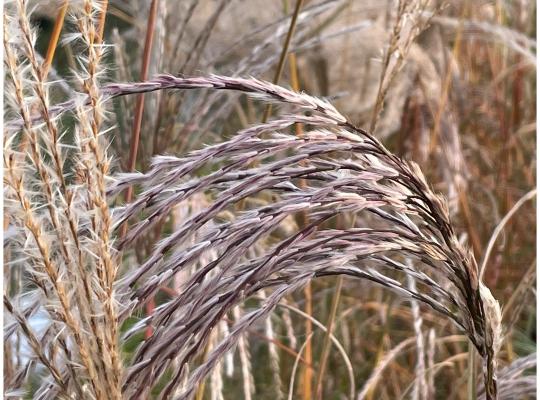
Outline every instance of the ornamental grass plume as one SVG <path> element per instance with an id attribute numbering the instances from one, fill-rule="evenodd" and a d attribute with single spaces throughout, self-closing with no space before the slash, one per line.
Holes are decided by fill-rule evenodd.
<path id="1" fill-rule="evenodd" d="M 171 379 L 162 392 L 163 399 L 175 393 L 182 399 L 192 396 L 199 383 L 251 325 L 268 314 L 283 297 L 316 277 L 342 274 L 369 280 L 424 303 L 447 317 L 465 332 L 485 361 L 485 392 L 493 398 L 496 394 L 496 357 L 501 341 L 500 310 L 488 289 L 478 279 L 478 270 L 473 256 L 460 245 L 452 228 L 444 201 L 432 192 L 416 165 L 401 160 L 387 151 L 374 137 L 352 125 L 328 103 L 260 80 L 223 77 L 178 78 L 162 75 L 149 82 L 108 85 L 104 93 L 115 96 L 154 90 L 208 88 L 243 91 L 259 99 L 291 107 L 293 113 L 285 113 L 279 118 L 241 131 L 227 141 L 193 152 L 183 157 L 162 156 L 155 158 L 148 172 L 115 175 L 106 195 L 112 199 L 130 185 L 141 187 L 133 203 L 112 210 L 112 230 L 139 215 L 146 215 L 143 219 L 131 225 L 126 236 L 115 244 L 116 250 L 123 251 L 172 211 L 175 206 L 202 192 L 214 198 L 212 203 L 186 220 L 157 245 L 150 257 L 115 282 L 115 305 L 122 304 L 115 324 L 121 323 L 170 279 L 212 251 L 219 255 L 188 278 L 176 298 L 160 306 L 153 315 L 143 319 L 120 339 L 125 341 L 138 330 L 153 325 L 155 333 L 139 347 L 123 376 L 122 394 L 130 398 L 148 392 L 176 360 Z M 270 292 L 267 299 L 255 310 L 243 316 L 203 363 L 190 372 L 187 367 L 204 348 L 211 332 L 229 310 L 264 289 Z M 307 212 L 309 224 L 255 255 L 252 251 L 257 242 L 267 239 L 288 216 Z M 352 226 L 341 230 L 325 228 L 325 224 L 340 214 L 364 215 L 365 227 Z M 75 232 L 77 241 L 96 246 L 95 221 L 88 221 L 84 230 Z M 36 260 L 54 273 L 55 267 L 46 266 L 51 254 L 61 255 L 61 248 L 44 251 Z M 259 198 L 274 200 L 237 212 L 234 205 Z M 289 135 L 288 128 L 299 122 L 309 127 L 301 137 Z M 109 324 L 107 302 L 96 295 L 96 302 L 104 309 L 101 323 Z M 107 264 L 109 251 L 93 255 L 101 269 Z M 186 239 L 202 229 L 207 229 L 197 243 L 185 245 Z M 73 282 L 88 280 L 88 271 L 78 268 Z M 409 287 L 401 282 L 404 275 L 413 278 L 418 285 Z M 77 326 L 84 322 L 76 320 L 72 340 L 77 341 Z M 59 311 L 61 324 L 71 321 Z M 95 359 L 86 361 L 90 367 L 100 363 Z M 33 237 L 40 248 L 39 231 Z M 199 177 L 201 169 L 213 171 Z M 109 279 L 105 273 L 102 284 L 106 285 Z M 109 359 L 104 366 L 114 367 Z M 96 268 L 97 281 L 102 272 Z M 72 309 L 66 304 L 64 314 Z M 99 396 L 98 385 L 92 389 Z"/>

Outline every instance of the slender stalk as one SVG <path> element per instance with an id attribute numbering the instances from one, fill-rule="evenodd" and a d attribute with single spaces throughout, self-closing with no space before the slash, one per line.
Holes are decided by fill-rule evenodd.
<path id="1" fill-rule="evenodd" d="M 135 170 L 137 156 L 144 108 L 144 94 L 140 93 L 137 99 L 130 146 L 130 150 L 128 164 L 128 171 L 131 172 Z M 153 40 L 155 24 L 157 16 L 158 0 L 152 0 L 147 26 L 141 71 L 140 76 L 141 81 L 145 81 L 147 78 L 150 61 L 150 57 Z M 132 187 L 129 187 L 126 192 L 126 203 L 130 203 L 133 193 Z M 122 227 L 121 236 L 123 237 L 127 231 L 127 223 Z"/>
<path id="2" fill-rule="evenodd" d="M 318 399 L 322 399 L 322 381 L 326 367 L 331 342 L 330 335 L 332 334 L 339 304 L 343 285 L 343 277 L 339 276 L 337 279 L 337 283 L 333 298 L 332 299 L 331 311 L 327 325 L 327 331 L 325 335 L 319 369 L 316 384 L 316 395 Z M 357 218 L 353 215 L 351 225 L 354 226 Z"/>
<path id="3" fill-rule="evenodd" d="M 291 52 L 289 55 L 289 61 L 291 80 L 291 85 L 293 89 L 298 92 L 300 90 L 298 74 L 296 58 L 296 54 Z M 302 124 L 298 123 L 295 126 L 295 131 L 297 136 L 302 136 L 303 132 Z"/>
<path id="4" fill-rule="evenodd" d="M 305 354 L 307 365 L 305 366 L 303 378 L 303 398 L 307 400 L 312 398 L 312 391 L 313 369 L 311 365 L 313 361 L 312 352 L 312 336 L 313 332 L 312 321 L 306 318 L 305 325 L 307 338 L 305 345 Z M 293 53 L 289 53 L 289 61 L 291 80 L 291 85 L 294 91 L 300 91 L 299 84 L 298 73 L 296 61 L 296 55 Z M 308 282 L 304 289 L 306 313 L 312 317 L 312 289 L 311 282 Z M 274 78 L 278 83 L 284 63 L 281 58 Z M 297 136 L 302 136 L 303 132 L 302 124 L 298 123 L 295 126 L 295 131 Z M 297 2 L 293 17 L 293 21 L 298 13 L 302 1 Z M 304 212 L 300 216 L 302 222 L 302 226 L 306 224 L 307 218 Z M 270 104 L 266 109 L 265 122 L 269 116 L 271 111 Z M 287 38 L 283 49 L 289 46 L 290 38 Z M 294 28 L 291 21 L 291 28 L 289 29 L 290 37 Z M 300 186 L 305 188 L 305 181 L 301 179 Z M 282 52 L 283 61 L 286 52 Z"/>
<path id="5" fill-rule="evenodd" d="M 324 376 L 328 358 L 331 341 L 330 340 L 330 335 L 332 334 L 339 304 L 340 300 L 341 293 L 343 285 L 343 277 L 339 276 L 337 279 L 337 283 L 335 291 L 335 295 L 333 296 L 330 315 L 327 325 L 327 330 L 325 336 L 321 358 L 320 364 L 317 377 L 316 384 L 316 395 L 317 399 L 322 399 L 322 394 L 323 390 L 322 380 Z"/>
<path id="6" fill-rule="evenodd" d="M 141 72 L 141 80 L 143 81 L 147 79 L 154 33 L 157 16 L 158 0 L 152 0 L 147 25 Z M 128 167 L 129 172 L 134 171 L 136 162 L 144 109 L 144 95 L 142 92 L 137 99 L 130 148 Z M 155 304 L 153 296 L 145 305 L 147 315 L 154 314 Z M 128 187 L 126 194 L 126 203 L 130 203 L 133 193 L 132 187 Z M 120 231 L 121 238 L 126 234 L 128 226 L 127 220 Z M 152 326 L 148 326 L 145 332 L 145 337 L 148 338 L 153 334 Z"/>
<path id="7" fill-rule="evenodd" d="M 280 57 L 277 68 L 274 75 L 273 81 L 274 85 L 278 83 L 280 78 L 283 71 L 285 60 L 295 28 L 300 9 L 303 3 L 303 0 L 297 0 L 294 12 L 293 13 L 290 26 L 284 43 L 282 49 Z M 268 105 L 265 111 L 262 122 L 265 123 L 268 119 L 270 117 L 272 108 L 271 105 Z"/>
<path id="8" fill-rule="evenodd" d="M 51 36 L 48 46 L 46 55 L 45 60 L 42 66 L 42 75 L 44 80 L 46 79 L 51 64 L 54 57 L 57 46 L 62 28 L 64 24 L 65 17 L 69 4 L 69 0 L 65 0 L 63 4 L 60 8 L 56 17 L 55 22 Z"/>
<path id="9" fill-rule="evenodd" d="M 384 99 L 389 85 L 385 85 L 386 78 L 392 54 L 396 50 L 401 30 L 400 21 L 406 9 L 406 4 L 404 1 L 400 0 L 397 6 L 397 11 L 396 20 L 393 27 L 388 46 L 383 59 L 380 77 L 375 103 L 372 112 L 369 129 L 370 132 L 374 132 L 379 118 L 380 113 L 384 104 Z"/>
<path id="10" fill-rule="evenodd" d="M 312 389 L 313 369 L 307 366 L 305 367 L 303 378 L 303 399 L 308 400 L 312 399 Z M 307 341 L 305 352 L 305 358 L 308 365 L 311 365 L 313 360 L 311 340 L 312 335 L 313 331 L 312 322 L 309 318 L 305 321 L 306 335 L 309 339 Z M 305 305 L 305 311 L 307 315 L 311 316 L 313 315 L 312 300 L 312 291 L 311 284 L 309 283 L 304 287 Z"/>
<path id="11" fill-rule="evenodd" d="M 536 196 L 537 189 L 533 189 L 526 194 L 521 198 L 516 203 L 503 218 L 499 223 L 493 232 L 492 236 L 490 238 L 480 269 L 480 280 L 483 276 L 484 275 L 488 260 L 496 240 L 504 227 L 515 213 L 520 209 L 523 204 L 532 199 Z"/>

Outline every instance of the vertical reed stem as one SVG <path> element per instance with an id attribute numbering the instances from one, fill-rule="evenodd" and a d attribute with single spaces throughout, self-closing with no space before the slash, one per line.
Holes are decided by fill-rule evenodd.
<path id="1" fill-rule="evenodd" d="M 285 60 L 295 28 L 300 9 L 303 3 L 303 0 L 297 0 L 294 12 L 293 13 L 290 26 L 283 46 L 277 68 L 273 79 L 273 83 L 276 84 L 278 83 L 282 73 L 284 66 Z M 265 111 L 262 122 L 265 123 L 268 119 L 270 117 L 272 108 L 271 105 L 268 105 Z"/>
<path id="2" fill-rule="evenodd" d="M 137 98 L 134 120 L 131 139 L 128 166 L 128 171 L 131 172 L 135 170 L 137 156 L 144 108 L 144 95 L 142 92 Z M 152 0 L 147 25 L 145 41 L 141 71 L 140 76 L 141 81 L 145 81 L 148 76 L 148 72 L 150 61 L 150 57 L 153 40 L 155 24 L 157 15 L 158 0 Z M 131 186 L 126 190 L 126 203 L 128 203 L 132 200 L 133 190 Z M 123 226 L 121 232 L 121 237 L 125 236 L 127 229 L 127 221 Z"/>
<path id="3" fill-rule="evenodd" d="M 69 4 L 69 0 L 65 0 L 63 5 L 60 8 L 56 17 L 55 22 L 51 36 L 48 46 L 46 55 L 45 60 L 42 67 L 42 74 L 44 81 L 46 78 L 56 50 L 60 35 L 64 22 L 65 17 Z"/>

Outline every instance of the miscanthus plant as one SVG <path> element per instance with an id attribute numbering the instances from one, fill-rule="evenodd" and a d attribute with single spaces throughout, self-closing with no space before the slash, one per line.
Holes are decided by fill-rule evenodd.
<path id="1" fill-rule="evenodd" d="M 267 319 L 286 297 L 319 277 L 339 275 L 383 286 L 451 321 L 468 339 L 483 361 L 483 375 L 478 394 L 487 399 L 496 399 L 499 391 L 510 397 L 514 387 L 509 382 L 531 366 L 531 359 L 521 359 L 497 375 L 497 357 L 503 337 L 500 306 L 482 281 L 473 254 L 457 239 L 444 199 L 434 193 L 417 166 L 390 153 L 373 135 L 354 126 L 327 101 L 260 80 L 224 76 L 180 77 L 165 74 L 139 83 L 101 83 L 105 51 L 100 28 L 101 2 L 85 0 L 72 9 L 75 32 L 68 38 L 80 54 L 73 74 L 73 97 L 60 104 L 50 103 L 51 86 L 35 49 L 36 32 L 31 25 L 25 0 L 8 3 L 4 16 L 6 126 L 4 138 L 5 266 L 5 395 L 14 399 L 30 395 L 37 399 L 141 399 L 154 395 L 161 399 L 187 399 L 199 396 L 203 381 L 210 376 L 213 385 L 223 385 L 217 371 L 236 348 L 246 369 L 245 334 L 256 324 Z M 227 133 L 228 139 L 184 154 L 155 156 L 147 170 L 140 172 L 111 171 L 110 140 L 117 133 L 105 124 L 112 99 L 156 91 L 166 97 L 171 91 L 240 92 L 280 110 L 278 115 L 242 130 Z M 140 241 L 158 229 L 166 233 L 146 252 L 139 251 Z M 140 311 L 163 289 L 170 295 L 149 314 Z M 142 331 L 146 333 L 129 355 L 125 348 Z M 356 391 L 353 385 L 349 397 L 365 398 L 370 387 Z M 126 190 L 135 194 L 125 202 Z M 41 328 L 31 321 L 39 317 Z M 244 394 L 250 396 L 249 381 Z"/>

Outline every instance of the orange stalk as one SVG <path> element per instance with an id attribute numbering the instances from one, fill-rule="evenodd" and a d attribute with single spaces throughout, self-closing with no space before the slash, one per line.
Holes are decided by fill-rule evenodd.
<path id="1" fill-rule="evenodd" d="M 274 76 L 273 83 L 276 84 L 278 83 L 282 73 L 284 67 L 286 55 L 287 55 L 292 37 L 294 33 L 298 15 L 301 7 L 303 3 L 303 0 L 297 0 L 294 12 L 293 13 L 290 25 L 282 50 L 276 71 Z M 265 123 L 271 115 L 271 105 L 268 105 L 265 111 L 262 122 Z"/>
<path id="2" fill-rule="evenodd" d="M 305 348 L 305 356 L 306 364 L 303 377 L 303 399 L 306 400 L 312 399 L 312 393 L 313 369 L 312 365 L 313 359 L 311 340 L 309 338 Z M 289 63 L 292 89 L 296 91 L 300 91 L 299 84 L 298 73 L 296 61 L 296 57 L 294 53 L 289 53 Z M 312 305 L 312 291 L 311 282 L 309 282 L 304 289 L 305 301 L 305 312 L 311 317 L 313 312 Z M 307 337 L 311 338 L 313 330 L 311 319 L 306 319 L 305 323 L 306 335 Z M 295 124 L 296 135 L 300 137 L 302 136 L 303 132 L 302 124 Z M 302 223 L 305 224 L 306 220 L 306 216 L 302 213 L 301 217 Z M 305 186 L 305 182 L 301 181 L 299 186 Z"/>
<path id="3" fill-rule="evenodd" d="M 150 11 L 148 19 L 140 78 L 141 82 L 147 79 L 154 33 L 157 16 L 158 0 L 152 0 L 150 7 Z M 137 99 L 130 148 L 128 167 L 128 171 L 134 171 L 136 163 L 144 108 L 144 94 L 140 94 Z M 146 304 L 146 311 L 147 315 L 152 315 L 155 310 L 155 301 L 153 296 Z M 130 203 L 133 193 L 133 189 L 131 186 L 127 189 L 126 196 L 126 203 Z M 126 221 L 122 227 L 120 234 L 123 238 L 127 232 L 128 222 Z M 148 326 L 145 333 L 145 337 L 148 338 L 153 334 L 152 326 Z M 103 24 L 100 31 L 103 32 Z"/>
<path id="4" fill-rule="evenodd" d="M 46 55 L 45 60 L 42 66 L 42 71 L 41 71 L 43 79 L 45 80 L 48 74 L 49 69 L 52 63 L 59 39 L 60 35 L 64 22 L 66 13 L 68 8 L 69 0 L 65 0 L 63 5 L 60 8 L 56 17 L 55 22 L 51 36 L 48 46 Z"/>
<path id="5" fill-rule="evenodd" d="M 137 99 L 130 146 L 130 150 L 128 164 L 128 172 L 132 172 L 135 169 L 141 130 L 144 107 L 144 94 L 140 94 Z M 145 81 L 148 76 L 148 72 L 150 61 L 150 57 L 157 15 L 158 0 L 152 0 L 147 26 L 143 56 L 140 78 L 141 81 Z M 126 204 L 131 201 L 133 193 L 133 189 L 131 186 L 127 189 L 126 196 Z M 121 237 L 125 236 L 127 229 L 127 221 L 123 226 L 121 232 Z"/>

